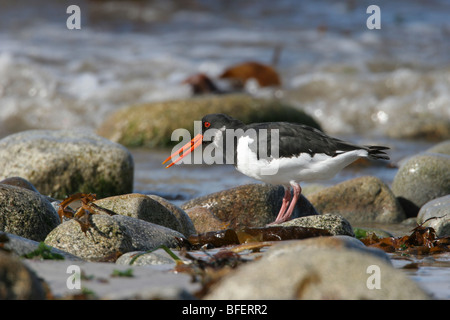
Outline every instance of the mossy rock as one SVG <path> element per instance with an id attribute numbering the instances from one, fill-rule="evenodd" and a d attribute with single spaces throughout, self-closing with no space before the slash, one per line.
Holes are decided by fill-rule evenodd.
<path id="1" fill-rule="evenodd" d="M 301 123 L 321 129 L 319 124 L 308 114 L 278 100 L 259 99 L 243 94 L 232 94 L 228 95 L 195 97 L 189 99 L 159 102 L 130 106 L 119 110 L 112 114 L 99 128 L 97 134 L 128 147 L 167 147 L 175 144 L 171 140 L 172 131 L 182 128 L 189 130 L 193 137 L 194 121 L 200 121 L 204 115 L 214 113 L 225 113 L 246 123 L 277 121 L 284 121 Z"/>

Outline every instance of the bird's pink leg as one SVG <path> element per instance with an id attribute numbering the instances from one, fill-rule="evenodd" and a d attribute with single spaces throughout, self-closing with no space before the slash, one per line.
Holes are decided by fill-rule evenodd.
<path id="1" fill-rule="evenodd" d="M 282 205 L 280 209 L 276 219 L 272 224 L 279 223 L 282 218 L 284 215 L 288 207 L 288 205 L 291 199 L 291 194 L 290 189 L 289 187 L 285 187 L 285 194 L 282 201 Z"/>
<path id="2" fill-rule="evenodd" d="M 287 210 L 281 217 L 276 217 L 278 218 L 274 221 L 277 223 L 285 222 L 286 221 L 290 220 L 290 219 L 295 208 L 295 206 L 300 196 L 302 190 L 299 184 L 295 183 L 291 183 L 291 184 L 293 188 L 293 197 L 288 209 Z"/>

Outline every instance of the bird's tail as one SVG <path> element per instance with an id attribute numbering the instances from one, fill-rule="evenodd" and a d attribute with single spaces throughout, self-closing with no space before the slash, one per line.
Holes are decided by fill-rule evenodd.
<path id="1" fill-rule="evenodd" d="M 378 160 L 388 160 L 390 159 L 388 155 L 384 150 L 388 150 L 389 148 L 390 147 L 380 146 L 367 146 L 368 156 L 369 159 Z"/>

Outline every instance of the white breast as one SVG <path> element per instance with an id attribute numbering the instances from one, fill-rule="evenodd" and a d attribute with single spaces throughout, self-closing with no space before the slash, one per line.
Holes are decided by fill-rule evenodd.
<path id="1" fill-rule="evenodd" d="M 304 153 L 292 158 L 262 159 L 257 160 L 257 154 L 250 151 L 249 145 L 254 140 L 246 136 L 239 139 L 237 147 L 237 164 L 236 169 L 247 176 L 272 184 L 287 184 L 292 181 L 299 182 L 329 179 L 336 175 L 342 169 L 359 158 L 368 156 L 368 151 L 361 149 L 342 153 L 334 157 L 321 153 L 317 153 L 312 156 L 310 154 Z"/>

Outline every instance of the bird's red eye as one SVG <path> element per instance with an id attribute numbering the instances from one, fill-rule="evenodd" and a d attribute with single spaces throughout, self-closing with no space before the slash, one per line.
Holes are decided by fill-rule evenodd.
<path id="1" fill-rule="evenodd" d="M 211 124 L 210 122 L 205 122 L 204 125 L 206 128 L 209 128 Z"/>

